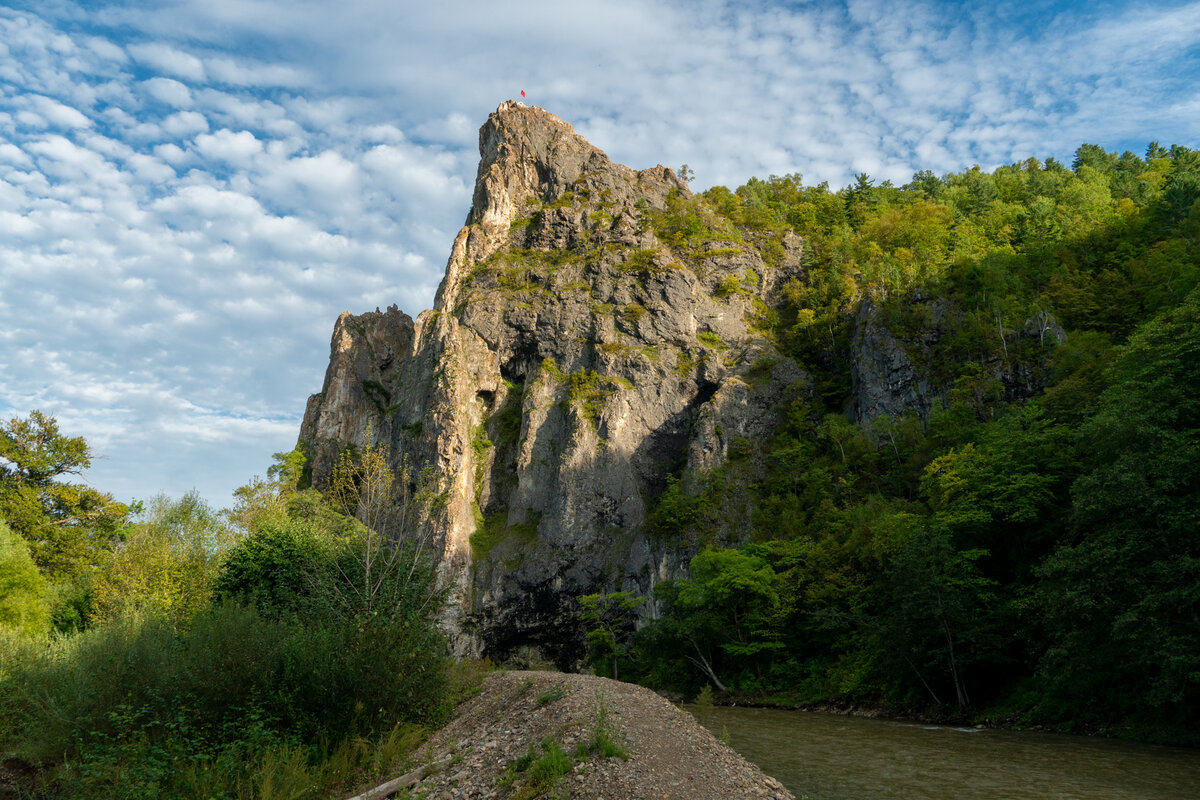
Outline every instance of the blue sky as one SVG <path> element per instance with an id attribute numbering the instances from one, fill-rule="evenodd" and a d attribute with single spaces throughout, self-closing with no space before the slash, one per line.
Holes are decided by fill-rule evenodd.
<path id="1" fill-rule="evenodd" d="M 0 418 L 39 409 L 56 415 L 67 432 L 87 436 L 99 457 L 83 479 L 123 500 L 197 490 L 216 506 L 294 442 L 307 395 L 320 389 L 335 316 L 396 304 L 413 316 L 430 305 L 455 233 L 468 211 L 477 157 L 477 129 L 500 101 L 520 95 L 565 119 L 613 158 L 634 167 L 691 165 L 697 186 L 738 185 L 751 176 L 800 172 L 808 183 L 846 184 L 857 171 L 903 183 L 919 168 L 940 172 L 1053 156 L 1066 162 L 1083 141 L 1142 153 L 1149 139 L 1200 147 L 1200 2 L 1117 3 L 753 2 L 398 2 L 394 0 L 185 0 L 113 3 L 44 0 L 0 6 Z"/>

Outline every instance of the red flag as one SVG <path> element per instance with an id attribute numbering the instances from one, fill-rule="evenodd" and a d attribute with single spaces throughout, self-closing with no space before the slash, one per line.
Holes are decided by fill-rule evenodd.
<path id="1" fill-rule="evenodd" d="M 526 98 L 526 94 L 524 90 L 521 90 L 521 94 L 522 98 Z"/>

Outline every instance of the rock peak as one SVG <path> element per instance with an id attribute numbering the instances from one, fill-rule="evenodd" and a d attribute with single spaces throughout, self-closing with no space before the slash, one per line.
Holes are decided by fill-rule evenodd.
<path id="1" fill-rule="evenodd" d="M 574 185 L 585 171 L 610 170 L 615 167 L 605 154 L 574 131 L 571 125 L 544 109 L 510 100 L 501 103 L 480 129 L 479 140 L 480 158 L 472 207 L 466 224 L 480 224 L 486 229 L 508 229 L 518 206 L 528 200 L 551 202 Z"/>
<path id="2" fill-rule="evenodd" d="M 685 183 L 663 166 L 638 171 L 615 163 L 562 120 L 546 110 L 507 100 L 480 128 L 480 160 L 473 207 L 454 241 L 434 308 L 413 321 L 396 311 L 344 317 L 337 323 L 323 391 L 310 400 L 301 436 L 317 487 L 327 484 L 340 454 L 372 437 L 388 445 L 395 468 L 415 493 L 418 476 L 428 476 L 433 498 L 414 535 L 429 537 L 452 595 L 446 621 L 457 652 L 503 655 L 534 642 L 566 669 L 582 652 L 577 597 L 599 591 L 634 591 L 651 598 L 654 582 L 678 575 L 692 554 L 691 543 L 661 540 L 646 524 L 647 514 L 675 471 L 689 481 L 723 463 L 728 450 L 768 439 L 782 389 L 808 380 L 755 326 L 767 293 L 798 263 L 798 247 L 785 246 L 778 264 L 767 263 L 736 231 L 694 202 Z M 704 215 L 708 239 L 684 242 L 670 226 L 685 213 Z"/>

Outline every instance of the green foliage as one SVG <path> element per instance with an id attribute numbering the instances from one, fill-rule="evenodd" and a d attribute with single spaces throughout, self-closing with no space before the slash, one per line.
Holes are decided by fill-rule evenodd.
<path id="1" fill-rule="evenodd" d="M 732 295 L 737 294 L 741 291 L 741 279 L 737 276 L 728 276 L 720 280 L 713 296 L 719 299 L 728 297 Z"/>
<path id="2" fill-rule="evenodd" d="M 1187 730 L 1196 724 L 1200 698 L 1200 633 L 1193 622 L 1200 611 L 1199 552 L 1195 535 L 1200 521 L 1200 292 L 1195 290 L 1182 304 L 1151 319 L 1130 338 L 1109 372 L 1110 386 L 1098 400 L 1096 412 L 1078 431 L 1087 466 L 1074 485 L 1072 531 L 1042 567 L 1041 604 L 1051 644 L 1043 664 L 1059 695 L 1091 717 L 1123 717 Z"/>
<path id="3" fill-rule="evenodd" d="M 710 209 L 704 198 L 695 196 L 688 197 L 679 192 L 673 192 L 668 196 L 664 210 L 648 210 L 649 221 L 653 231 L 661 241 L 676 250 L 694 256 L 705 255 L 699 246 L 711 241 L 740 241 L 741 236 L 734 226 Z"/>
<path id="4" fill-rule="evenodd" d="M 665 489 L 658 496 L 647 520 L 647 529 L 659 537 L 678 537 L 695 528 L 712 508 L 711 498 L 703 496 L 692 496 L 687 493 L 683 484 L 673 475 L 668 475 Z"/>
<path id="5" fill-rule="evenodd" d="M 477 529 L 469 538 L 473 558 L 477 560 L 486 560 L 494 549 L 503 542 L 529 542 L 536 538 L 540 514 L 527 512 L 528 521 L 524 523 L 508 524 L 508 510 L 500 510 L 482 519 Z"/>
<path id="6" fill-rule="evenodd" d="M 210 583 L 216 575 L 225 552 L 232 544 L 232 537 L 219 518 L 193 491 L 175 502 L 161 495 L 152 500 L 149 505 L 123 533 L 121 543 L 90 578 L 92 620 L 100 621 L 117 617 L 129 610 L 140 609 L 163 614 L 177 625 L 184 625 L 210 603 Z"/>
<path id="7" fill-rule="evenodd" d="M 511 785 L 523 776 L 524 781 L 512 796 L 516 800 L 531 800 L 553 790 L 561 782 L 562 776 L 570 772 L 574 765 L 574 760 L 561 747 L 555 739 L 549 737 L 541 742 L 541 755 L 532 743 L 527 753 L 512 762 L 498 779 L 498 783 L 503 786 Z"/>
<path id="8" fill-rule="evenodd" d="M 577 408 L 588 423 L 594 425 L 597 417 L 606 400 L 619 389 L 632 390 L 633 386 L 628 380 L 619 376 L 601 375 L 594 370 L 584 369 L 571 374 L 568 379 L 569 390 L 568 401 L 571 406 Z"/>
<path id="9" fill-rule="evenodd" d="M 551 378 L 560 383 L 565 382 L 568 376 L 559 369 L 556 362 L 548 357 L 541 362 L 541 370 L 548 374 Z"/>
<path id="10" fill-rule="evenodd" d="M 674 371 L 681 378 L 685 378 L 689 376 L 697 364 L 698 360 L 692 352 L 685 350 L 681 350 L 678 355 Z"/>
<path id="11" fill-rule="evenodd" d="M 916 532 L 893 559 L 886 574 L 891 602 L 879 631 L 888 655 L 909 665 L 936 704 L 946 703 L 934 688 L 940 684 L 950 686 L 959 710 L 970 705 L 969 672 L 972 665 L 986 659 L 999 645 L 999 631 L 989 630 L 988 619 L 992 614 L 995 601 L 992 591 L 995 582 L 983 576 L 977 563 L 988 551 L 978 549 L 958 550 L 946 535 L 935 528 L 926 528 Z"/>
<path id="12" fill-rule="evenodd" d="M 570 207 L 575 202 L 575 193 L 571 191 L 565 191 L 551 202 L 547 203 L 547 208 L 558 209 Z"/>
<path id="13" fill-rule="evenodd" d="M 538 695 L 536 699 L 539 708 L 553 703 L 565 696 L 567 689 L 566 685 L 560 683 L 552 686 Z"/>
<path id="14" fill-rule="evenodd" d="M 234 517 L 248 525 L 246 535 L 230 548 L 222 522 L 193 495 L 174 502 L 159 497 L 124 533 L 123 543 L 90 576 L 93 624 L 78 634 L 4 648 L 0 656 L 0 747 L 47 764 L 49 779 L 63 796 L 270 796 L 291 786 L 291 796 L 310 796 L 322 786 L 362 780 L 362 770 L 380 752 L 395 758 L 415 741 L 398 733 L 397 723 L 427 723 L 442 719 L 447 707 L 445 645 L 436 623 L 443 597 L 434 566 L 413 536 L 384 537 L 361 521 L 407 526 L 407 510 L 429 501 L 420 477 L 416 493 L 395 493 L 384 453 L 370 444 L 340 465 L 338 504 L 360 516 L 358 520 L 339 513 L 317 493 L 277 481 L 252 484 Z"/>
<path id="15" fill-rule="evenodd" d="M 361 380 L 362 391 L 376 408 L 381 415 L 385 414 L 391 402 L 391 393 L 380 382 L 368 379 Z"/>
<path id="16" fill-rule="evenodd" d="M 666 614 L 639 634 L 643 650 L 665 646 L 684 651 L 684 657 L 702 676 L 723 691 L 726 687 L 719 675 L 740 672 L 759 675 L 765 658 L 779 647 L 778 637 L 772 630 L 774 617 L 780 606 L 777 577 L 770 565 L 761 557 L 737 550 L 706 549 L 691 560 L 688 579 L 659 583 L 654 594 L 663 604 Z"/>
<path id="17" fill-rule="evenodd" d="M 46 631 L 49 623 L 49 612 L 45 600 L 45 582 L 33 561 L 27 543 L 11 531 L 4 521 L 0 518 L 0 629 L 16 630 L 28 635 L 36 635 Z"/>
<path id="18" fill-rule="evenodd" d="M 607 702 L 603 694 L 597 694 L 597 701 L 594 720 L 591 729 L 589 739 L 586 744 L 581 742 L 581 752 L 577 753 L 577 757 L 595 755 L 603 759 L 612 758 L 619 758 L 627 762 L 630 757 L 628 751 L 619 744 L 616 739 L 617 733 L 608 715 Z"/>
<path id="19" fill-rule="evenodd" d="M 331 561 L 336 539 L 315 528 L 309 520 L 291 519 L 261 525 L 236 545 L 227 556 L 212 586 L 214 596 L 221 601 L 232 601 L 254 606 L 267 616 L 276 618 L 297 612 L 304 605 L 314 578 L 312 574 L 320 565 Z"/>
<path id="20" fill-rule="evenodd" d="M 503 403 L 489 421 L 498 447 L 505 447 L 516 444 L 519 438 L 522 424 L 522 416 L 523 384 L 512 384 L 507 387 L 508 391 Z"/>
<path id="21" fill-rule="evenodd" d="M 573 754 L 567 754 L 553 737 L 546 737 L 539 745 L 531 744 L 525 753 L 512 761 L 497 779 L 498 785 L 506 787 L 521 783 L 511 797 L 522 800 L 531 800 L 537 797 L 558 795 L 552 794 L 561 783 L 562 777 L 573 770 L 577 761 L 583 761 L 590 757 L 630 759 L 628 752 L 616 742 L 616 734 L 608 715 L 605 699 L 600 695 L 588 742 L 580 742 Z M 561 688 L 551 702 L 560 698 L 565 691 L 565 685 L 559 684 L 538 698 L 539 707 L 548 704 L 542 702 L 542 697 Z"/>
<path id="22" fill-rule="evenodd" d="M 21 756 L 60 764 L 53 773 L 57 796 L 139 798 L 154 796 L 234 798 L 248 795 L 270 797 L 290 786 L 293 793 L 280 796 L 309 796 L 320 787 L 362 779 L 363 770 L 393 763 L 417 743 L 410 730 L 397 726 L 380 732 L 374 741 L 345 739 L 331 748 L 324 760 L 313 758 L 336 728 L 298 729 L 285 718 L 295 707 L 291 692 L 320 690 L 310 682 L 291 687 L 284 682 L 295 676 L 282 668 L 303 625 L 269 621 L 249 609 L 226 606 L 205 611 L 185 637 L 172 630 L 167 620 L 135 614 L 107 622 L 83 634 L 14 657 L 5 653 L 3 685 L 8 738 L 17 733 Z"/>
<path id="23" fill-rule="evenodd" d="M 650 269 L 658 255 L 658 251 L 652 248 L 641 248 L 628 253 L 624 266 L 627 271 L 634 272 L 641 272 Z"/>
<path id="24" fill-rule="evenodd" d="M 619 680 L 619 662 L 627 653 L 632 640 L 637 613 L 644 599 L 631 592 L 625 591 L 608 594 L 595 593 L 580 597 L 581 619 L 586 629 L 585 640 L 588 646 L 591 660 L 598 673 Z"/>

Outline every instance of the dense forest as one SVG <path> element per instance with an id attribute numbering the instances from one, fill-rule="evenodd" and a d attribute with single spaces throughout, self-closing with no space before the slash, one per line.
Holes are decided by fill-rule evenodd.
<path id="1" fill-rule="evenodd" d="M 662 617 L 633 634 L 637 600 L 624 595 L 587 597 L 595 665 L 654 686 L 695 688 L 704 682 L 760 700 L 799 704 L 828 700 L 1065 727 L 1196 743 L 1200 726 L 1200 221 L 1200 152 L 1152 143 L 1143 157 L 1084 144 L 1069 168 L 1051 160 L 938 176 L 922 171 L 901 188 L 860 175 L 849 188 L 805 187 L 798 175 L 751 181 L 735 191 L 715 186 L 690 203 L 679 198 L 654 224 L 681 249 L 731 237 L 755 244 L 768 259 L 787 229 L 805 236 L 807 273 L 787 285 L 782 308 L 761 310 L 764 331 L 816 376 L 811 392 L 798 391 L 775 438 L 761 450 L 751 443 L 697 487 L 674 482 L 659 500 L 651 521 L 663 537 L 687 537 L 707 547 L 692 561 L 688 578 L 656 587 Z M 854 321 L 868 303 L 933 387 L 930 408 L 850 422 Z M 752 519 L 748 541 L 721 541 L 732 508 Z"/>
<path id="2" fill-rule="evenodd" d="M 1143 157 L 1084 144 L 1070 168 L 1051 160 L 943 175 L 921 172 L 902 188 L 861 175 L 850 188 L 808 187 L 797 174 L 670 198 L 666 211 L 646 213 L 659 237 L 684 254 L 708 241 L 752 243 L 769 263 L 790 230 L 804 238 L 805 269 L 785 286 L 780 304 L 758 308 L 760 330 L 814 377 L 787 398 L 783 423 L 770 442 L 747 443 L 700 482 L 671 481 L 650 514 L 654 535 L 691 542 L 699 549 L 686 578 L 657 585 L 654 620 L 634 631 L 647 601 L 624 592 L 580 598 L 595 670 L 657 687 L 694 691 L 707 684 L 736 696 L 786 704 L 832 701 L 1190 743 L 1200 736 L 1200 152 L 1151 144 Z M 125 505 L 70 478 L 89 465 L 90 447 L 34 411 L 0 427 L 0 747 L 20 756 L 25 790 L 42 797 L 301 796 L 352 786 L 403 758 L 419 725 L 437 724 L 469 682 L 448 660 L 436 623 L 443 597 L 423 544 L 403 535 L 407 510 L 436 501 L 420 482 L 396 481 L 379 446 L 346 453 L 325 493 L 302 487 L 303 455 L 280 454 L 268 476 L 238 490 L 234 507 L 216 512 L 194 496 Z M 869 306 L 930 381 L 929 407 L 865 418 L 851 410 L 855 319 Z M 758 278 L 748 274 L 720 291 L 741 293 Z M 734 511 L 749 525 L 728 536 Z"/>

